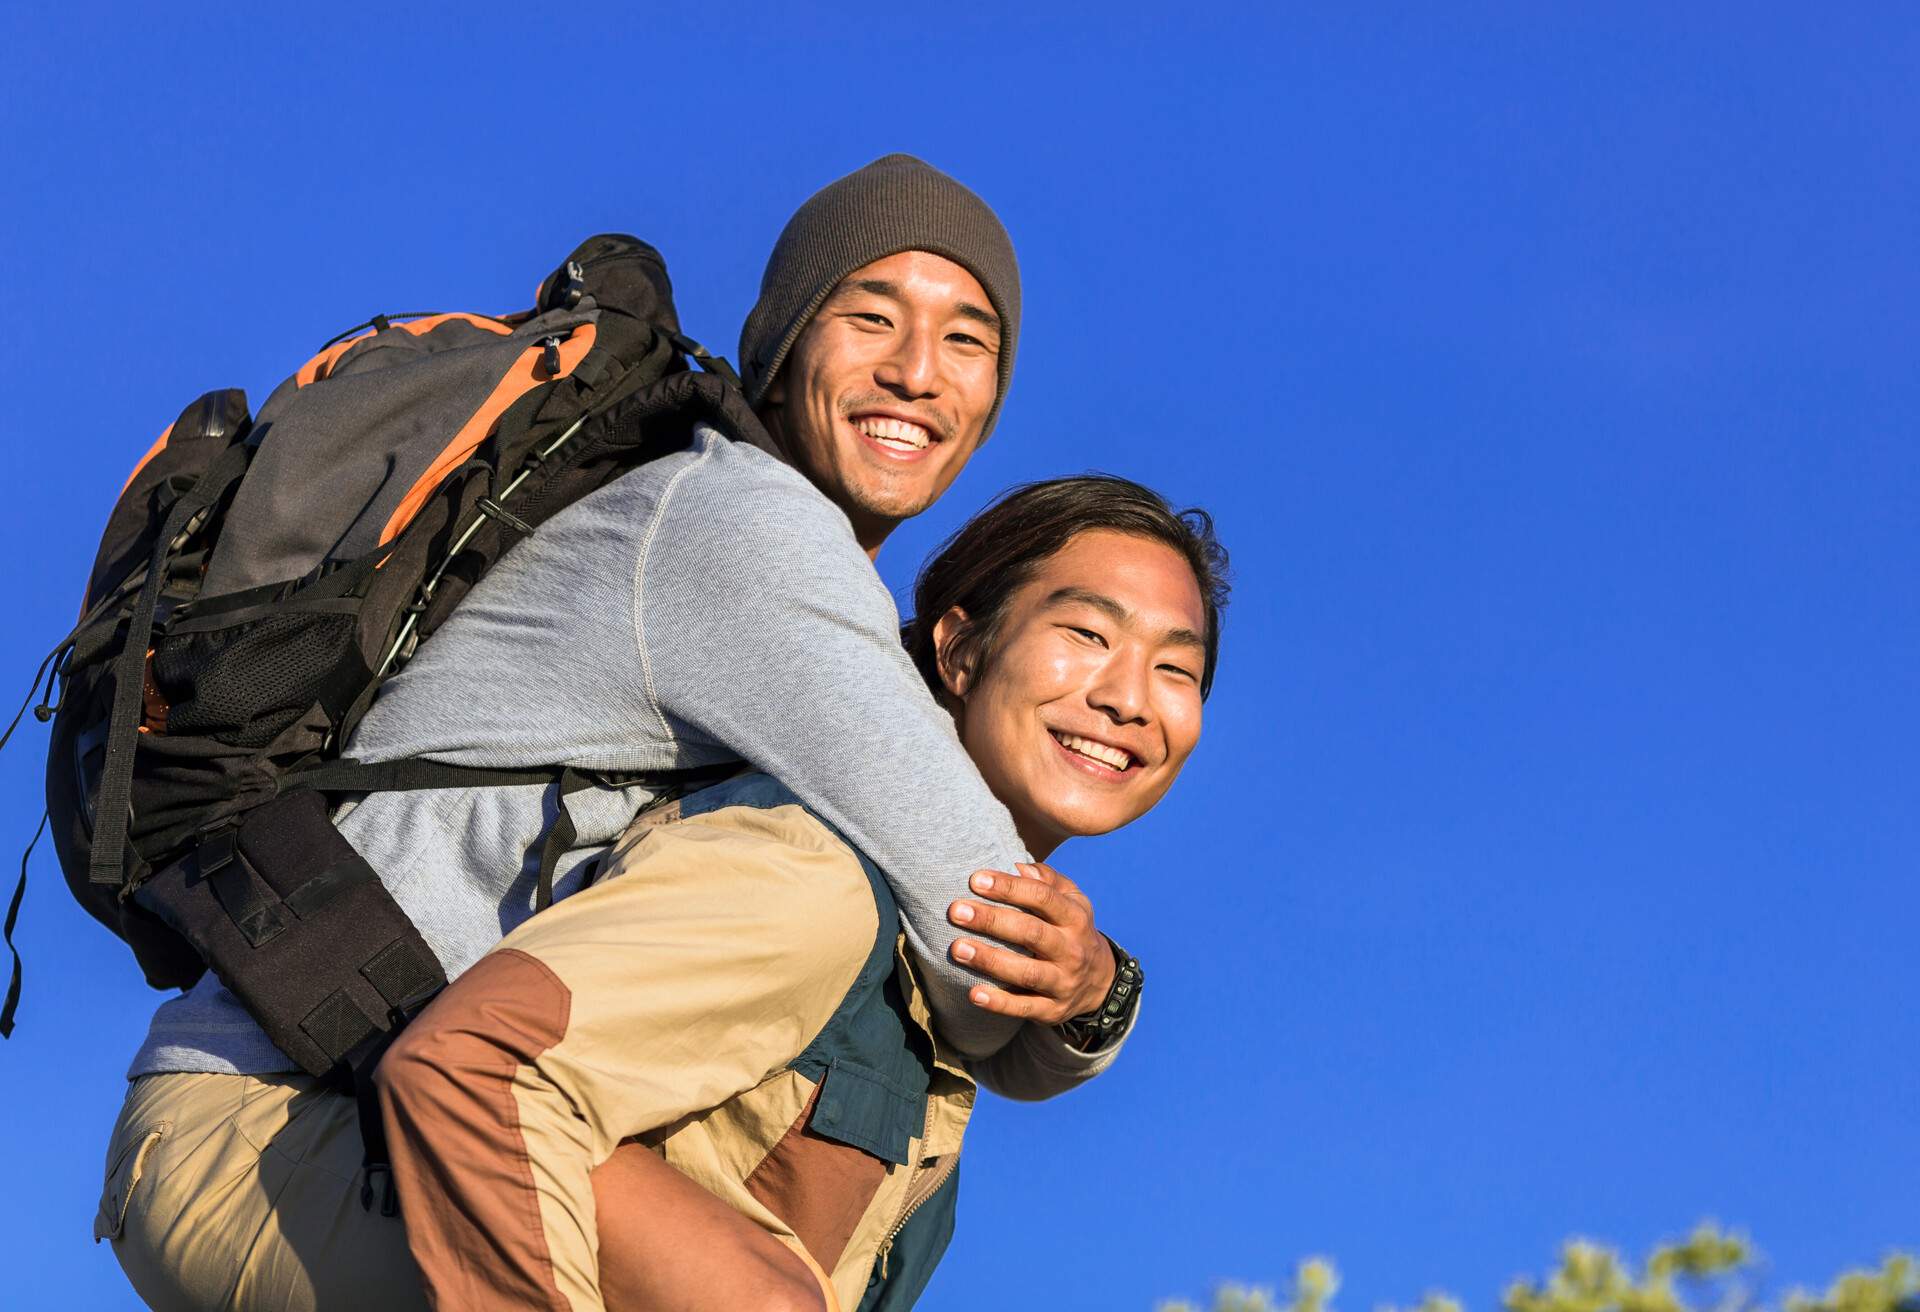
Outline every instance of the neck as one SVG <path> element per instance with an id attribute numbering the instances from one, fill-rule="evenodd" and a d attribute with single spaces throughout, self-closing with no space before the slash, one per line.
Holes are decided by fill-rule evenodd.
<path id="1" fill-rule="evenodd" d="M 1030 832 L 1030 828 L 1016 821 L 1016 829 L 1035 863 L 1048 861 L 1063 840 L 1054 835 Z"/>
<path id="2" fill-rule="evenodd" d="M 786 434 L 781 421 L 781 407 L 776 404 L 763 404 L 756 414 L 771 442 L 770 447 L 763 448 L 819 486 L 805 462 L 798 458 L 798 453 Z M 853 529 L 857 542 L 870 561 L 874 561 L 885 541 L 900 521 L 872 516 L 835 501 L 836 505 L 846 514 Z"/>
<path id="3" fill-rule="evenodd" d="M 853 526 L 857 542 L 870 561 L 875 561 L 887 537 L 896 525 L 892 522 L 870 527 L 862 523 L 863 517 L 848 511 L 849 519 Z"/>

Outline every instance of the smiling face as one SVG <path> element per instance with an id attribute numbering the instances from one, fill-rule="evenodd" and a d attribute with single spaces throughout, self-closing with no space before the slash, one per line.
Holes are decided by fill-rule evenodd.
<path id="1" fill-rule="evenodd" d="M 992 791 L 1010 809 L 1022 838 L 1038 860 L 1068 837 L 1108 832 L 1141 816 L 1164 796 L 1197 742 L 1202 722 L 1200 679 L 1203 671 L 1205 611 L 1193 570 L 1178 551 L 1150 538 L 1103 529 L 1082 532 L 1045 560 L 1009 599 L 994 642 L 975 673 L 942 665 L 942 679 L 957 704 L 956 722 L 963 742 Z M 944 651 L 946 636 L 966 623 L 957 607 L 936 625 L 936 643 Z"/>
<path id="2" fill-rule="evenodd" d="M 897 523 L 926 509 L 947 489 L 978 445 L 997 393 L 1000 331 L 990 300 L 974 275 L 949 259 L 912 250 L 864 265 L 841 282 L 808 323 L 769 387 L 760 412 L 770 431 L 813 483 L 848 514 L 861 546 L 874 553 Z"/>

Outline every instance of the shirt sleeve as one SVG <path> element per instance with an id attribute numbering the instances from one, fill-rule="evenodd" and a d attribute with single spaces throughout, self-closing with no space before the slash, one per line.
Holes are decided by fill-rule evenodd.
<path id="1" fill-rule="evenodd" d="M 636 576 L 635 626 L 650 693 L 672 731 L 722 745 L 781 781 L 882 868 L 893 889 L 911 948 L 924 969 L 930 1005 L 944 1038 L 969 1058 L 983 1058 L 1007 1046 L 1022 1024 L 971 1005 L 966 992 L 980 977 L 949 959 L 956 933 L 945 912 L 977 868 L 1009 869 L 1028 858 L 1004 806 L 990 793 L 901 646 L 893 600 L 857 544 L 843 514 L 786 470 L 756 480 L 751 495 L 717 496 L 696 484 L 699 465 L 661 503 Z M 1048 1069 L 1029 1072 L 1045 1083 Z"/>

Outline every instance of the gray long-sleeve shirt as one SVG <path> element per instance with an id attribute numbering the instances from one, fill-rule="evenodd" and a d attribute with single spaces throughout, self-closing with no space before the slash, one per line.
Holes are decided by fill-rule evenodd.
<path id="1" fill-rule="evenodd" d="M 1027 858 L 1005 809 L 990 793 L 899 643 L 897 610 L 841 512 L 797 472 L 762 451 L 699 428 L 687 448 L 646 465 L 566 509 L 505 555 L 405 670 L 384 688 L 348 744 L 347 754 L 369 762 L 418 757 L 485 768 L 557 765 L 611 772 L 663 771 L 743 758 L 782 781 L 887 872 L 942 1031 L 989 1087 L 1014 1097 L 1049 1097 L 1099 1072 L 1118 1053 L 1080 1054 L 1051 1030 L 983 1012 L 965 997 L 977 977 L 952 962 L 946 909 L 976 868 L 1008 869 Z M 541 839 L 558 812 L 552 785 L 374 793 L 338 817 L 339 829 L 372 865 L 454 978 L 531 914 Z M 163 1071 L 275 1072 L 295 1068 L 212 975 L 160 1008 L 129 1075 Z M 581 866 L 624 830 L 649 794 L 633 789 L 578 792 L 567 801 L 579 836 L 556 870 L 555 898 L 578 891 Z"/>

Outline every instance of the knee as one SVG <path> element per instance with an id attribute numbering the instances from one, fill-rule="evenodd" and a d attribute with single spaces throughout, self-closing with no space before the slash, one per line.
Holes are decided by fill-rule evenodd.
<path id="1" fill-rule="evenodd" d="M 414 1101 L 450 1078 L 445 1065 L 434 1053 L 438 1045 L 424 1016 L 407 1027 L 382 1055 L 372 1077 L 383 1103 Z"/>
<path id="2" fill-rule="evenodd" d="M 542 964 L 514 950 L 491 953 L 452 984 L 398 1036 L 382 1058 L 373 1078 L 386 1103 L 445 1099 L 455 1091 L 488 1088 L 519 1067 L 533 1064 L 565 1034 L 571 999 L 568 990 Z"/>

